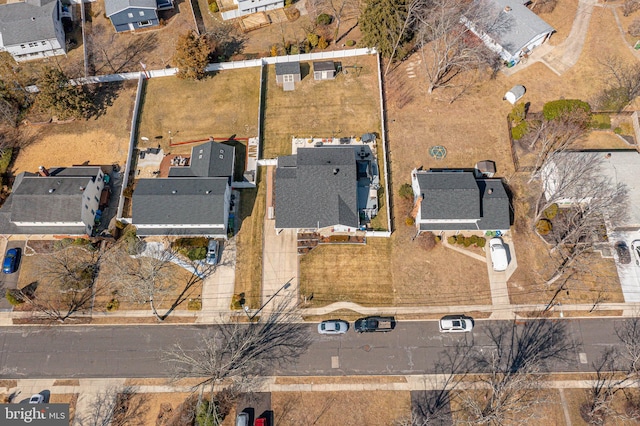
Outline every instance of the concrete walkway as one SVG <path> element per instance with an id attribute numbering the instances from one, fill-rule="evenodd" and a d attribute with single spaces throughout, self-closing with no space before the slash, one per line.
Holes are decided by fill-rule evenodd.
<path id="1" fill-rule="evenodd" d="M 282 288 L 285 283 L 290 282 L 291 286 L 287 289 L 284 289 L 278 293 L 278 300 L 271 301 L 264 309 L 267 312 L 272 308 L 284 297 L 289 297 L 292 304 L 296 304 L 298 300 L 298 265 L 297 242 L 297 231 L 288 229 L 276 233 L 275 226 L 275 220 L 265 218 L 264 224 L 263 245 L 263 262 L 262 303 L 263 305 Z"/>

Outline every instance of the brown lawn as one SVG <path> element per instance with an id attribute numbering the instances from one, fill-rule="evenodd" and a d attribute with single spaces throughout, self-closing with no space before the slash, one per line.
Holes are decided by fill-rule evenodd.
<path id="1" fill-rule="evenodd" d="M 339 61 L 343 67 L 354 66 L 362 67 L 357 71 L 352 68 L 345 68 L 349 74 L 340 73 L 334 81 L 314 81 L 311 63 L 301 63 L 303 81 L 296 83 L 295 91 L 285 92 L 275 82 L 275 66 L 268 66 L 266 75 L 267 81 L 264 121 L 264 143 L 263 158 L 270 158 L 291 154 L 291 140 L 292 136 L 305 137 L 339 137 L 358 136 L 368 132 L 381 132 L 376 56 L 369 55 L 352 58 L 346 58 Z"/>
<path id="2" fill-rule="evenodd" d="M 170 135 L 174 143 L 198 140 L 205 140 L 211 136 L 215 138 L 228 138 L 234 135 L 240 138 L 253 137 L 257 136 L 258 108 L 258 101 L 260 86 L 260 70 L 256 67 L 216 73 L 200 81 L 182 80 L 175 77 L 165 77 L 148 80 L 145 88 L 138 132 L 138 136 L 149 138 L 148 142 L 141 140 L 138 143 L 140 147 L 147 147 L 161 145 L 166 152 L 190 152 L 191 145 L 169 148 Z"/>
<path id="3" fill-rule="evenodd" d="M 52 124 L 30 127 L 36 134 L 35 141 L 20 151 L 12 167 L 12 173 L 17 174 L 23 171 L 37 172 L 39 166 L 68 166 L 84 164 L 101 165 L 110 165 L 114 163 L 124 164 L 127 158 L 130 124 L 135 92 L 136 82 L 131 81 L 123 84 L 111 106 L 107 108 L 105 114 L 88 120 L 80 120 L 62 124 Z M 114 86 L 110 83 L 110 89 L 114 90 Z"/>

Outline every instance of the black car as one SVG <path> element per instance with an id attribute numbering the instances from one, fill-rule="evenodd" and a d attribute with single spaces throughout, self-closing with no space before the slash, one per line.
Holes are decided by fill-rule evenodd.
<path id="1" fill-rule="evenodd" d="M 619 241 L 615 244 L 616 254 L 617 252 L 618 262 L 621 264 L 629 264 L 631 261 L 631 255 L 628 247 L 625 241 Z"/>
<path id="2" fill-rule="evenodd" d="M 394 317 L 370 316 L 372 317 L 367 317 L 356 320 L 354 327 L 355 331 L 360 333 L 363 332 L 387 332 L 392 330 L 396 327 L 396 322 Z"/>

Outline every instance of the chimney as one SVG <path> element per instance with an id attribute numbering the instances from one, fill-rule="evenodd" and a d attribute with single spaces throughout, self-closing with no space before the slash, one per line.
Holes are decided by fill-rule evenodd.
<path id="1" fill-rule="evenodd" d="M 506 6 L 504 9 L 504 12 L 510 12 L 512 10 L 510 6 Z"/>
<path id="2" fill-rule="evenodd" d="M 39 175 L 45 177 L 50 175 L 47 169 L 43 166 L 39 166 Z"/>

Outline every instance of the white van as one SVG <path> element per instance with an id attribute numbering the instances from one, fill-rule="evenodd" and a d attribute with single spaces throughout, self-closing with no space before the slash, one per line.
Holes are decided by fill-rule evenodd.
<path id="1" fill-rule="evenodd" d="M 506 270 L 508 265 L 508 260 L 506 250 L 504 246 L 501 238 L 492 238 L 489 242 L 492 264 L 494 271 L 501 272 Z"/>

